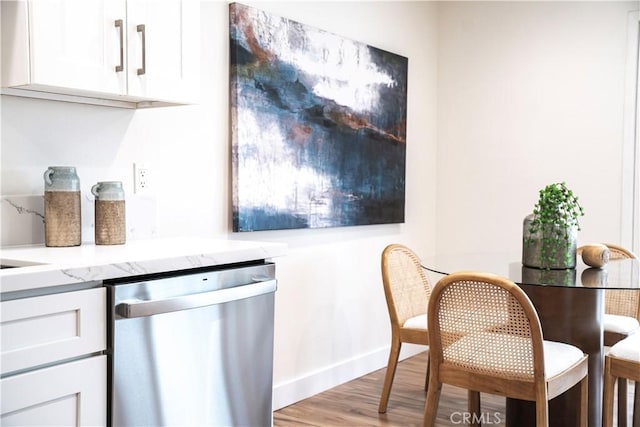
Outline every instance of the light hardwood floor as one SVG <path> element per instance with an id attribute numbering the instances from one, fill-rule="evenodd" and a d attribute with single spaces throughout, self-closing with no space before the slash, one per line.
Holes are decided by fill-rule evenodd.
<path id="1" fill-rule="evenodd" d="M 399 363 L 389 401 L 387 413 L 379 415 L 377 410 L 385 369 L 379 370 L 274 412 L 274 427 L 301 427 L 308 426 L 339 427 L 381 426 L 388 427 L 421 426 L 425 399 L 424 383 L 426 362 L 426 353 L 421 353 Z M 466 411 L 466 391 L 455 387 L 444 385 L 441 396 L 436 425 L 440 427 L 447 427 L 466 424 L 461 422 L 461 412 Z M 505 426 L 505 401 L 503 397 L 482 394 L 482 412 L 486 422 L 482 425 L 496 427 Z M 629 384 L 630 391 L 629 402 L 633 401 L 632 397 L 633 383 Z"/>
<path id="2" fill-rule="evenodd" d="M 379 370 L 287 407 L 274 412 L 274 427 L 311 426 L 381 426 L 392 427 L 421 425 L 426 393 L 424 389 L 426 362 L 426 351 L 399 363 L 392 389 L 386 414 L 378 414 L 378 406 L 385 370 Z M 437 426 L 446 426 L 461 425 L 461 412 L 466 411 L 466 391 L 455 387 L 443 385 L 438 414 Z M 504 426 L 505 398 L 482 394 L 482 412 L 490 413 L 495 427 Z"/>

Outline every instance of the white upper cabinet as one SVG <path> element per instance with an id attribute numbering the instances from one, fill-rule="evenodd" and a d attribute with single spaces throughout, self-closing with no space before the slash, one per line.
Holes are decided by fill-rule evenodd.
<path id="1" fill-rule="evenodd" d="M 3 63 L 16 61 L 23 55 L 29 55 L 27 63 L 30 63 L 30 76 L 11 74 L 7 78 L 16 78 L 12 85 L 30 83 L 36 90 L 51 87 L 58 87 L 115 94 L 126 95 L 126 76 L 114 72 L 118 57 L 118 32 L 112 24 L 117 17 L 124 17 L 126 13 L 124 1 L 102 0 L 79 1 L 73 0 L 44 1 L 40 0 L 29 4 L 24 1 L 20 7 L 29 9 L 29 47 L 30 51 L 16 50 L 15 55 L 10 58 L 3 58 Z M 3 32 L 3 43 L 6 36 Z M 5 12 L 3 7 L 3 20 Z"/>
<path id="2" fill-rule="evenodd" d="M 142 107 L 186 104 L 198 101 L 199 75 L 199 1 L 194 0 L 32 0 L 30 1 L 2 1 L 2 93 L 13 95 L 135 108 Z"/>
<path id="3" fill-rule="evenodd" d="M 128 24 L 127 31 L 128 70 L 129 94 L 142 97 L 151 95 L 163 99 L 180 99 L 186 94 L 197 92 L 199 79 L 198 69 L 199 65 L 199 3 L 195 1 L 160 1 L 156 0 L 146 1 L 127 1 L 127 10 Z"/>

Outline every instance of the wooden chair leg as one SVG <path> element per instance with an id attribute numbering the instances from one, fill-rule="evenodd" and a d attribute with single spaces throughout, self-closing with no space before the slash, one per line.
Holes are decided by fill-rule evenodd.
<path id="1" fill-rule="evenodd" d="M 618 386 L 618 427 L 627 427 L 627 409 L 628 383 L 627 379 L 623 378 L 619 378 L 617 382 Z"/>
<path id="2" fill-rule="evenodd" d="M 468 393 L 468 411 L 472 416 L 472 421 L 471 425 L 474 427 L 481 427 L 480 421 L 481 409 L 480 392 L 471 390 L 468 390 L 467 395 Z"/>
<path id="3" fill-rule="evenodd" d="M 427 365 L 425 379 L 425 391 L 429 390 L 428 389 L 429 381 L 430 368 L 429 357 L 429 353 L 427 349 Z"/>
<path id="4" fill-rule="evenodd" d="M 608 357 L 605 357 L 604 379 L 603 388 L 603 409 L 602 407 L 603 418 L 602 423 L 603 427 L 612 427 L 613 423 L 613 415 L 614 395 L 615 379 L 610 372 L 610 361 Z"/>
<path id="5" fill-rule="evenodd" d="M 578 421 L 578 425 L 581 427 L 587 427 L 588 423 L 588 375 L 581 380 L 580 387 L 580 391 L 581 395 L 580 400 L 580 405 Z"/>
<path id="6" fill-rule="evenodd" d="M 537 398 L 536 403 L 536 427 L 549 427 L 548 418 L 548 400 L 545 395 L 544 399 Z"/>
<path id="7" fill-rule="evenodd" d="M 395 374 L 400 352 L 402 344 L 399 339 L 393 337 L 384 382 L 378 410 L 379 413 L 385 413 L 386 411 L 392 385 Z"/>
<path id="8" fill-rule="evenodd" d="M 439 402 L 441 392 L 442 384 L 437 381 L 433 375 L 431 375 L 430 382 L 428 388 L 427 396 L 425 404 L 425 408 L 423 418 L 423 427 L 433 427 L 435 424 Z"/>

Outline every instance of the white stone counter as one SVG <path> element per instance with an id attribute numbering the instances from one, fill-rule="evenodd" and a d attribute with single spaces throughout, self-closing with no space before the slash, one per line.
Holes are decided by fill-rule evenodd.
<path id="1" fill-rule="evenodd" d="M 122 245 L 102 246 L 87 243 L 76 247 L 55 248 L 42 245 L 32 245 L 5 247 L 0 250 L 0 257 L 3 265 L 20 265 L 20 268 L 5 268 L 0 271 L 0 292 L 11 292 L 45 287 L 79 283 L 204 267 L 278 257 L 286 254 L 287 244 L 277 243 L 199 238 L 169 238 L 165 239 L 135 240 Z"/>

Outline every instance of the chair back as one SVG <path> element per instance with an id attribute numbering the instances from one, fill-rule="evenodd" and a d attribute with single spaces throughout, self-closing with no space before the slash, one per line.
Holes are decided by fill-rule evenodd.
<path id="1" fill-rule="evenodd" d="M 531 302 L 524 292 L 514 283 L 505 278 L 490 274 L 475 272 L 461 272 L 445 276 L 432 289 L 429 305 L 429 336 L 431 357 L 436 370 L 439 363 L 470 372 L 500 377 L 510 380 L 534 381 L 534 377 L 544 379 L 544 362 L 542 332 L 538 316 Z"/>
<path id="2" fill-rule="evenodd" d="M 627 290 L 607 290 L 605 293 L 605 313 L 622 316 L 632 317 L 640 320 L 640 293 L 632 289 Z M 625 259 L 637 259 L 635 253 L 621 246 L 607 243 L 606 245 L 609 249 L 610 253 L 610 261 Z"/>
<path id="3" fill-rule="evenodd" d="M 383 250 L 381 258 L 381 267 L 384 290 L 392 326 L 401 327 L 407 319 L 426 313 L 431 289 L 428 279 L 417 255 L 406 246 L 398 244 L 390 244 Z"/>
<path id="4" fill-rule="evenodd" d="M 626 259 L 630 258 L 633 259 L 637 259 L 637 256 L 631 251 L 621 246 L 613 244 L 606 243 L 605 245 L 607 246 L 610 252 L 609 260 Z"/>
<path id="5" fill-rule="evenodd" d="M 630 317 L 640 320 L 640 292 L 634 289 L 611 289 L 605 291 L 605 313 L 614 315 Z"/>

